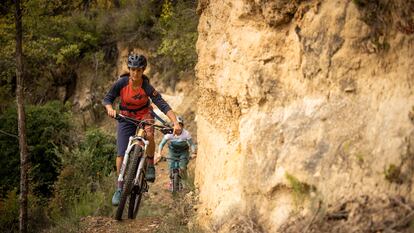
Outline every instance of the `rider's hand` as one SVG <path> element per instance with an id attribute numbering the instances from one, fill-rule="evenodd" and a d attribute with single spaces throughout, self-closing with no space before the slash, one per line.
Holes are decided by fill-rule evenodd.
<path id="1" fill-rule="evenodd" d="M 173 130 L 173 134 L 176 135 L 180 135 L 182 131 L 182 127 L 181 126 L 178 122 L 174 122 Z"/>
<path id="2" fill-rule="evenodd" d="M 108 116 L 114 118 L 116 117 L 116 110 L 113 109 L 111 105 L 106 105 L 105 108 L 106 106 L 107 114 Z"/>

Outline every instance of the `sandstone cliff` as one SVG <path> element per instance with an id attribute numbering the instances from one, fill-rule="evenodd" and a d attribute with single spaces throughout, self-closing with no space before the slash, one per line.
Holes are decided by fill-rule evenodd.
<path id="1" fill-rule="evenodd" d="M 197 119 L 197 132 L 199 147 L 196 171 L 196 181 L 200 191 L 199 221 L 213 232 L 243 231 L 241 226 L 252 231 L 277 232 L 284 225 L 302 216 L 311 220 L 339 204 L 363 197 L 381 200 L 400 195 L 406 203 L 414 198 L 413 184 L 414 154 L 414 52 L 413 17 L 414 3 L 410 1 L 349 1 L 225 0 L 204 0 L 199 2 L 200 21 L 199 26 L 197 77 L 199 92 Z"/>

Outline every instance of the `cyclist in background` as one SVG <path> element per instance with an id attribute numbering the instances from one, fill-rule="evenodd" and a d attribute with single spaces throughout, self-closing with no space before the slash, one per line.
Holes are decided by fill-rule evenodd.
<path id="1" fill-rule="evenodd" d="M 187 167 L 190 157 L 189 151 L 191 146 L 192 158 L 196 156 L 196 146 L 193 142 L 190 134 L 184 127 L 184 121 L 182 117 L 178 116 L 177 119 L 182 129 L 183 129 L 181 135 L 165 134 L 159 146 L 159 151 L 156 157 L 156 164 L 160 160 L 162 156 L 161 152 L 166 143 L 169 142 L 168 149 L 169 147 L 169 153 L 167 157 L 168 164 L 170 175 L 172 174 L 173 164 L 175 160 L 179 161 L 180 174 L 185 178 L 186 174 Z M 170 180 L 170 189 L 172 188 L 172 184 Z"/>
<path id="2" fill-rule="evenodd" d="M 147 64 L 146 58 L 142 55 L 133 54 L 128 57 L 128 65 L 129 73 L 122 75 L 113 85 L 104 98 L 103 103 L 109 116 L 114 118 L 116 115 L 116 110 L 113 109 L 112 104 L 117 97 L 120 97 L 119 109 L 121 114 L 139 120 L 146 120 L 150 123 L 154 123 L 154 119 L 152 111 L 151 101 L 173 122 L 174 134 L 180 135 L 182 129 L 175 114 L 171 108 L 162 97 L 154 88 L 151 84 L 147 76 L 143 74 Z M 117 151 L 116 166 L 118 176 L 123 161 L 123 157 L 128 144 L 129 138 L 135 134 L 137 126 L 127 121 L 118 122 L 117 129 Z M 155 182 L 154 151 L 155 153 L 154 131 L 153 126 L 146 126 L 145 131 L 149 144 L 147 148 L 147 165 L 146 180 L 150 182 Z M 112 205 L 118 205 L 120 200 L 121 192 L 123 186 L 122 182 L 117 182 L 117 188 L 113 196 L 112 201 Z"/>

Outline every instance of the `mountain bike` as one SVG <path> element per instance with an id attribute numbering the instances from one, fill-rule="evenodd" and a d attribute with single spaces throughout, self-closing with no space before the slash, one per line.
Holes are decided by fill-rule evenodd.
<path id="1" fill-rule="evenodd" d="M 166 159 L 168 160 L 166 161 L 171 160 L 172 162 L 172 166 L 170 172 L 170 182 L 172 183 L 172 187 L 170 191 L 171 191 L 174 193 L 175 193 L 182 189 L 181 176 L 180 172 L 179 163 L 180 159 L 178 158 L 170 158 L 172 157 Z"/>
<path id="2" fill-rule="evenodd" d="M 122 220 L 122 216 L 128 200 L 128 218 L 132 219 L 136 218 L 140 205 L 143 194 L 148 191 L 148 185 L 145 176 L 147 165 L 146 157 L 147 158 L 146 152 L 149 142 L 146 138 L 144 127 L 148 125 L 152 126 L 164 134 L 172 133 L 174 131 L 171 127 L 163 125 L 157 125 L 153 123 L 150 123 L 146 120 L 138 120 L 125 116 L 121 114 L 117 114 L 115 119 L 119 121 L 129 121 L 137 126 L 136 134 L 130 137 L 118 178 L 118 182 L 124 182 L 121 194 L 120 202 L 117 208 L 115 216 L 115 220 Z"/>

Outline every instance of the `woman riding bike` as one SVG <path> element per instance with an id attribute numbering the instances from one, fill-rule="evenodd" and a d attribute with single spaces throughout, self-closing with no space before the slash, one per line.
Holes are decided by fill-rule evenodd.
<path id="1" fill-rule="evenodd" d="M 148 77 L 143 74 L 147 64 L 146 58 L 142 55 L 133 54 L 128 57 L 128 65 L 129 73 L 122 75 L 113 85 L 104 98 L 103 103 L 109 116 L 113 118 L 116 116 L 116 110 L 113 109 L 112 104 L 117 97 L 120 97 L 119 109 L 121 114 L 139 120 L 145 120 L 154 121 L 151 104 L 151 100 L 164 114 L 166 114 L 173 124 L 174 134 L 180 135 L 182 129 L 177 119 L 175 114 L 169 105 L 155 89 L 150 83 Z M 129 122 L 126 121 L 122 122 L 118 122 L 117 129 L 117 155 L 116 162 L 117 174 L 119 174 L 126 148 L 127 148 L 129 137 L 134 135 L 136 130 L 137 126 Z M 155 149 L 154 134 L 154 130 L 152 126 L 145 126 L 146 135 L 149 142 L 147 153 L 148 158 L 147 163 L 148 164 L 146 176 L 146 180 L 153 183 L 155 180 L 154 153 Z M 113 196 L 112 201 L 112 205 L 119 205 L 122 187 L 122 182 L 117 182 L 117 188 Z"/>
<path id="2" fill-rule="evenodd" d="M 183 130 L 180 135 L 166 134 L 159 145 L 159 150 L 158 154 L 156 158 L 156 164 L 161 157 L 161 153 L 164 146 L 168 141 L 170 142 L 168 147 L 169 151 L 167 158 L 170 174 L 171 175 L 174 168 L 174 162 L 178 161 L 180 173 L 185 179 L 187 167 L 190 157 L 189 150 L 191 146 L 192 157 L 195 157 L 196 151 L 196 146 L 193 142 L 190 134 L 184 127 L 184 121 L 182 117 L 178 116 L 177 119 L 179 123 Z M 172 188 L 172 181 L 170 181 L 170 191 Z"/>

